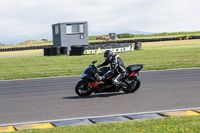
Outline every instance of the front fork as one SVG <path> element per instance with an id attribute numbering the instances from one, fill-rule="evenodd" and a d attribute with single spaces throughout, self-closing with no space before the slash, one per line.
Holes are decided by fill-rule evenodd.
<path id="1" fill-rule="evenodd" d="M 93 89 L 92 85 L 89 85 L 88 83 L 88 88 L 87 86 L 88 90 L 93 91 Z"/>

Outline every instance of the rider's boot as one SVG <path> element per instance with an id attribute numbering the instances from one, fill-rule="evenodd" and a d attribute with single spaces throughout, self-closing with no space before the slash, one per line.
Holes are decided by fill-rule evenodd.
<path id="1" fill-rule="evenodd" d="M 119 82 L 119 83 L 115 85 L 115 91 L 120 91 L 123 87 L 123 89 L 127 88 L 127 85 L 123 82 Z"/>

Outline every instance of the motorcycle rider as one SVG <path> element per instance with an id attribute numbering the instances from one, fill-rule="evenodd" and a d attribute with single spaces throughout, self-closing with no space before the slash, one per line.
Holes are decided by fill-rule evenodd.
<path id="1" fill-rule="evenodd" d="M 108 72 L 103 75 L 102 78 L 100 75 L 97 79 L 98 81 L 108 79 L 114 75 L 114 78 L 112 80 L 111 85 L 114 86 L 115 90 L 118 91 L 120 90 L 120 87 L 124 84 L 120 81 L 124 76 L 125 78 L 126 73 L 126 69 L 124 64 L 122 60 L 119 55 L 115 54 L 112 54 L 114 53 L 110 50 L 108 50 L 104 52 L 104 55 L 105 61 L 100 64 L 97 65 L 97 68 L 108 65 L 109 63 L 111 67 L 111 68 Z"/>

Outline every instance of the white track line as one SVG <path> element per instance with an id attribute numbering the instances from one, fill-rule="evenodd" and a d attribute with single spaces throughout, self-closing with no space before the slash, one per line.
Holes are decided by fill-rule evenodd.
<path id="1" fill-rule="evenodd" d="M 50 122 L 61 121 L 77 120 L 84 119 L 98 118 L 107 117 L 113 117 L 122 116 L 133 115 L 142 114 L 157 113 L 167 112 L 176 111 L 192 110 L 199 110 L 200 108 L 200 107 L 196 107 L 194 108 L 190 108 L 178 109 L 166 110 L 154 111 L 142 112 L 132 113 L 118 114 L 108 115 L 100 116 L 96 116 L 80 117 L 76 118 L 60 119 L 52 120 L 38 121 L 28 122 L 16 123 L 4 124 L 0 124 L 0 126 L 5 126 L 18 125 L 27 124 L 42 123 Z"/>

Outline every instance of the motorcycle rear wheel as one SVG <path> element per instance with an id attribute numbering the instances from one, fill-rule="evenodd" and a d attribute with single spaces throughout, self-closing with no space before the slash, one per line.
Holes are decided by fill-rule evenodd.
<path id="1" fill-rule="evenodd" d="M 93 91 L 89 90 L 88 85 L 87 83 L 83 81 L 79 81 L 76 86 L 75 89 L 76 94 L 80 96 L 81 97 L 85 97 L 90 95 Z"/>
<path id="2" fill-rule="evenodd" d="M 130 81 L 132 86 L 133 87 L 124 89 L 122 90 L 126 93 L 133 93 L 138 90 L 141 84 L 141 82 L 139 78 L 135 78 L 131 80 Z"/>

